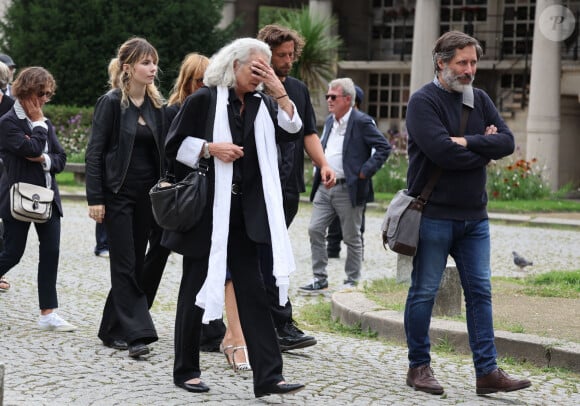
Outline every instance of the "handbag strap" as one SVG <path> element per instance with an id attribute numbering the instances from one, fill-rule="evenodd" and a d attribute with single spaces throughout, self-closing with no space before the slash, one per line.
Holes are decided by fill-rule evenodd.
<path id="1" fill-rule="evenodd" d="M 205 130 L 207 143 L 213 141 L 213 131 L 215 119 L 217 98 L 217 87 L 209 87 L 210 95 L 210 99 L 207 118 L 206 121 L 206 128 Z M 201 157 L 198 164 L 198 169 L 205 174 L 208 172 L 210 163 L 209 159 Z"/>
<path id="2" fill-rule="evenodd" d="M 437 167 L 434 172 L 431 176 L 427 184 L 425 185 L 418 198 L 423 204 L 423 205 L 427 203 L 428 199 L 434 188 L 438 180 L 442 173 L 442 167 Z M 467 122 L 471 109 L 468 105 L 463 104 L 463 106 L 458 137 L 463 137 L 466 128 Z"/>
<path id="3" fill-rule="evenodd" d="M 206 133 L 207 135 L 206 140 L 210 143 L 213 139 L 213 128 L 215 119 L 217 96 L 217 87 L 209 87 L 210 94 L 210 98 L 207 115 L 206 126 Z M 209 160 L 202 157 L 198 162 L 198 168 L 202 173 L 207 174 L 210 164 Z M 168 168 L 166 172 L 165 177 L 173 180 L 174 176 L 173 171 L 173 162 L 169 162 Z"/>

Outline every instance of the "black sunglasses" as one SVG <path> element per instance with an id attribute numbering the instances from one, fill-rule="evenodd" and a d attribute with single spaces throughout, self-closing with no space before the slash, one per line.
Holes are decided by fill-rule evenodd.
<path id="1" fill-rule="evenodd" d="M 337 97 L 347 97 L 344 95 L 339 95 L 327 94 L 326 96 L 325 94 L 325 99 L 331 98 L 330 99 L 333 101 L 335 101 Z"/>
<path id="2" fill-rule="evenodd" d="M 41 98 L 45 96 L 50 99 L 53 95 L 53 92 L 47 91 L 40 91 L 42 92 L 38 92 L 37 95 L 38 98 Z"/>

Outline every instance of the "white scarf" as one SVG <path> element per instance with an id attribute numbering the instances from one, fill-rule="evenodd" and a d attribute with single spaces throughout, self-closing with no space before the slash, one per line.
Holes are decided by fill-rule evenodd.
<path id="1" fill-rule="evenodd" d="M 255 139 L 270 230 L 274 264 L 273 271 L 279 291 L 279 306 L 284 306 L 288 299 L 289 275 L 296 269 L 289 237 L 285 223 L 282 201 L 282 194 L 279 176 L 275 138 L 275 129 L 267 108 L 262 99 L 254 124 Z M 227 256 L 227 248 L 231 199 L 231 188 L 233 172 L 233 163 L 226 163 L 214 157 L 215 179 L 215 187 L 213 209 L 213 227 L 207 277 L 196 299 L 196 305 L 205 309 L 202 322 L 206 324 L 222 317 L 224 302 L 224 284 L 226 276 Z M 232 142 L 227 110 L 229 92 L 226 87 L 218 87 L 213 135 L 213 142 Z"/>

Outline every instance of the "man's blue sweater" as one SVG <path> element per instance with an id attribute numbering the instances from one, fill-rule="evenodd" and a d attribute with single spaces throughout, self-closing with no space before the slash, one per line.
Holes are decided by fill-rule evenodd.
<path id="1" fill-rule="evenodd" d="M 418 196 L 438 165 L 443 171 L 424 209 L 424 215 L 432 218 L 462 220 L 474 220 L 487 218 L 486 166 L 490 160 L 504 157 L 514 152 L 514 139 L 513 135 L 502 119 L 490 98 L 484 91 L 474 88 L 475 105 L 469 116 L 465 132 L 467 148 L 452 141 L 450 137 L 458 135 L 462 109 L 462 94 L 457 92 L 447 92 L 431 82 L 415 92 L 409 100 L 406 117 L 408 140 L 409 167 L 407 175 L 407 185 L 411 195 Z M 486 127 L 494 124 L 497 128 L 497 134 L 484 135 Z"/>

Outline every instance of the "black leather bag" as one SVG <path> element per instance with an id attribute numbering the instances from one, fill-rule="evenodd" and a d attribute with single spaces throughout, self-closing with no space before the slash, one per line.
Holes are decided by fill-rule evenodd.
<path id="1" fill-rule="evenodd" d="M 154 217 L 159 226 L 170 231 L 186 232 L 196 226 L 202 216 L 208 200 L 208 183 L 207 174 L 211 161 L 203 158 L 199 160 L 198 168 L 193 169 L 184 179 L 178 182 L 173 182 L 172 177 L 168 176 L 161 179 L 151 188 L 149 193 Z M 210 96 L 206 126 L 206 134 L 208 134 L 206 141 L 212 141 L 217 95 L 217 88 L 209 88 Z"/>
<path id="2" fill-rule="evenodd" d="M 208 183 L 207 174 L 208 168 L 207 164 L 200 162 L 199 166 L 191 172 L 182 180 L 178 182 L 171 181 L 171 177 L 166 177 L 161 179 L 151 188 L 149 193 L 152 205 L 152 209 L 155 220 L 162 228 L 171 231 L 185 232 L 190 230 L 198 223 L 202 216 L 208 199 Z"/>

